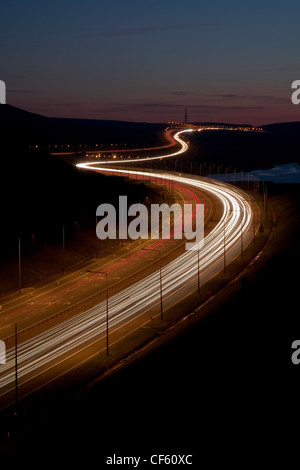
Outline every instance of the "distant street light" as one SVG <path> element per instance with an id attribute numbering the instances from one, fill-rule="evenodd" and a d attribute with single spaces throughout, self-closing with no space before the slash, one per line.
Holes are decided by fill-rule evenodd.
<path id="1" fill-rule="evenodd" d="M 163 320 L 163 305 L 162 288 L 162 270 L 161 253 L 159 249 L 142 248 L 142 250 L 147 251 L 151 251 L 158 252 L 159 256 L 159 262 L 160 280 L 160 296 L 161 314 L 161 320 Z"/>

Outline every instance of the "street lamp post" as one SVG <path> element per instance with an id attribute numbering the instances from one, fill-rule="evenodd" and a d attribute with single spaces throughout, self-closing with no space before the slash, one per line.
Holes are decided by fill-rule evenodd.
<path id="1" fill-rule="evenodd" d="M 15 410 L 16 416 L 18 413 L 18 341 L 17 336 L 18 338 L 18 333 L 17 324 L 15 324 Z"/>
<path id="2" fill-rule="evenodd" d="M 163 320 L 163 305 L 162 288 L 162 270 L 161 253 L 159 249 L 142 248 L 142 250 L 147 251 L 151 251 L 158 252 L 159 256 L 159 263 L 160 281 L 160 297 L 161 315 L 161 320 Z"/>
<path id="3" fill-rule="evenodd" d="M 197 253 L 198 271 L 198 294 L 200 294 L 200 260 L 199 247 L 199 243 L 198 245 Z"/>
<path id="4" fill-rule="evenodd" d="M 241 225 L 241 256 L 243 260 L 243 235 L 242 226 L 242 222 Z"/>
<path id="5" fill-rule="evenodd" d="M 243 259 L 243 233 L 242 228 L 243 228 L 242 224 L 242 220 L 241 222 L 240 227 L 241 244 L 241 256 Z M 241 209 L 229 209 L 230 212 L 238 211 L 241 212 Z"/>
<path id="6" fill-rule="evenodd" d="M 19 236 L 18 243 L 18 289 L 20 294 L 21 292 L 21 278 L 22 280 L 21 273 L 21 243 L 20 238 Z"/>
<path id="7" fill-rule="evenodd" d="M 62 228 L 62 273 L 64 276 L 65 270 L 65 228 L 63 223 Z"/>
<path id="8" fill-rule="evenodd" d="M 223 252 L 224 270 L 224 275 L 226 275 L 226 233 L 225 229 L 226 229 L 225 219 L 224 217 L 223 226 Z M 209 221 L 218 222 L 218 220 L 216 219 L 212 219 Z M 220 232 L 221 234 L 221 231 Z"/>
<path id="9" fill-rule="evenodd" d="M 98 252 L 98 238 L 96 230 L 97 232 L 97 222 L 98 224 L 97 218 L 97 214 L 96 216 L 96 220 L 95 218 L 96 226 L 95 230 L 96 234 L 96 257 L 98 260 L 99 255 Z"/>
<path id="10" fill-rule="evenodd" d="M 225 218 L 224 220 L 224 275 L 226 275 L 226 248 L 225 235 L 226 237 L 225 230 Z"/>
<path id="11" fill-rule="evenodd" d="M 255 245 L 255 237 L 256 233 L 255 230 L 256 232 L 255 219 L 255 212 L 256 211 L 252 210 L 253 216 L 253 233 L 254 247 Z"/>
<path id="12" fill-rule="evenodd" d="M 99 271 L 92 271 L 88 270 L 87 272 L 101 274 L 105 275 L 106 281 L 106 352 L 108 356 L 109 354 L 109 323 L 108 304 L 108 276 L 107 272 Z"/>

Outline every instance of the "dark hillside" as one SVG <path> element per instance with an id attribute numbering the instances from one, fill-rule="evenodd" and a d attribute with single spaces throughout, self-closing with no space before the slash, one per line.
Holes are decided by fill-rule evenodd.
<path id="1" fill-rule="evenodd" d="M 28 112 L 10 105 L 0 105 L 0 122 L 2 139 L 7 139 L 9 143 L 16 144 L 16 138 L 25 146 L 33 146 L 37 145 L 46 147 L 51 146 L 65 146 L 69 145 L 72 150 L 77 150 L 77 146 L 92 145 L 96 144 L 114 148 L 117 144 L 129 148 L 140 145 L 147 146 L 153 146 L 165 144 L 164 133 L 165 124 L 156 124 L 115 121 L 51 118 Z"/>

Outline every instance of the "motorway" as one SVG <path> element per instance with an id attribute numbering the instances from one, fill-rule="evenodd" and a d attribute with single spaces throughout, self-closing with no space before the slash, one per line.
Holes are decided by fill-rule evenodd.
<path id="1" fill-rule="evenodd" d="M 252 222 L 253 208 L 249 198 L 245 193 L 232 186 L 202 178 L 171 173 L 144 171 L 107 167 L 108 162 L 98 164 L 89 162 L 77 165 L 87 170 L 105 172 L 135 177 L 138 173 L 143 178 L 159 180 L 165 183 L 174 185 L 184 202 L 203 202 L 205 206 L 206 230 L 203 246 L 190 251 L 184 251 L 181 240 L 174 246 L 174 240 L 158 240 L 146 241 L 144 245 L 136 241 L 127 256 L 122 255 L 119 259 L 111 259 L 101 265 L 101 270 L 109 273 L 110 283 L 114 282 L 109 289 L 109 341 L 110 347 L 125 340 L 131 333 L 149 325 L 161 316 L 160 275 L 157 254 L 140 250 L 144 246 L 157 250 L 165 250 L 165 260 L 162 266 L 162 289 L 164 322 L 168 317 L 168 311 L 189 295 L 197 290 L 199 274 L 202 286 L 224 268 L 224 260 L 228 264 L 241 253 L 241 241 L 244 248 L 249 244 L 253 236 Z M 90 360 L 106 348 L 107 310 L 104 275 L 99 274 L 99 262 L 95 261 L 86 266 L 87 270 L 95 271 L 95 276 L 76 272 L 63 280 L 60 286 L 50 285 L 39 293 L 35 293 L 35 299 L 24 298 L 10 301 L 10 305 L 4 304 L 5 315 L 10 311 L 6 318 L 7 323 L 2 327 L 11 332 L 11 325 L 29 315 L 29 324 L 38 323 L 36 328 L 29 328 L 25 334 L 19 335 L 18 358 L 18 378 L 21 398 L 25 396 Z M 3 333 L 1 338 L 6 338 L 8 346 L 6 364 L 0 366 L 0 409 L 13 403 L 15 382 L 13 337 L 6 337 Z M 72 314 L 64 315 L 48 323 L 39 323 L 41 319 L 41 310 L 36 300 L 38 295 L 48 300 L 53 296 L 51 312 L 45 311 L 45 318 L 61 311 L 63 302 L 70 298 L 70 289 L 77 294 L 74 301 L 78 303 L 78 294 L 81 303 Z M 181 144 L 181 148 L 174 154 L 152 158 L 166 158 L 185 152 L 187 145 L 181 138 L 182 133 L 192 131 L 188 129 L 178 132 L 174 137 Z M 99 280 L 103 284 L 99 293 Z M 139 271 L 142 264 L 145 271 Z"/>

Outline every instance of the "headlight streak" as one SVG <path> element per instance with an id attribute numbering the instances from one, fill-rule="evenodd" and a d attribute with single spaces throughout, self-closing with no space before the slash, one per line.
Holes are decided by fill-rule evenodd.
<path id="1" fill-rule="evenodd" d="M 98 338 L 105 330 L 106 305 L 104 300 L 97 305 L 71 318 L 65 320 L 47 331 L 38 334 L 34 337 L 21 343 L 18 348 L 18 376 L 21 384 L 21 379 L 38 370 L 58 359 L 72 352 L 77 348 Z M 241 237 L 241 233 L 245 236 L 250 224 L 252 215 L 250 206 L 248 202 L 240 191 L 221 184 L 170 174 L 159 174 L 148 171 L 139 171 L 145 176 L 165 179 L 166 177 L 172 181 L 189 185 L 198 189 L 206 191 L 219 198 L 223 206 L 223 213 L 220 220 L 205 238 L 204 243 L 199 252 L 201 268 L 203 272 L 223 257 L 224 249 L 224 233 L 226 244 L 226 255 L 229 261 L 230 248 L 234 247 Z M 159 270 L 109 298 L 109 322 L 110 328 L 114 328 L 159 301 L 158 283 L 159 279 Z M 166 296 L 182 287 L 192 279 L 197 277 L 197 265 L 196 260 L 197 250 L 185 252 L 162 268 L 163 290 L 163 295 Z M 14 387 L 14 349 L 7 350 L 7 363 L 0 368 L 0 391 L 3 387 L 2 396 Z M 82 168 L 108 172 L 113 170 L 97 166 L 94 162 L 76 165 Z M 120 174 L 136 174 L 137 170 L 113 169 Z M 188 130 L 177 133 L 188 132 L 192 130 Z M 129 160 L 132 164 L 135 160 Z"/>
<path id="2" fill-rule="evenodd" d="M 138 163 L 141 162 L 146 161 L 148 162 L 154 160 L 159 160 L 163 159 L 177 156 L 185 152 L 188 148 L 188 144 L 179 137 L 181 133 L 192 132 L 196 130 L 194 129 L 185 129 L 187 130 L 180 131 L 175 134 L 173 138 L 179 143 L 181 144 L 181 149 L 171 154 L 160 156 L 144 158 L 139 158 L 138 160 L 132 159 L 108 160 L 106 161 L 96 162 L 102 165 L 111 164 L 129 163 L 131 164 L 137 161 Z M 75 166 L 80 167 L 84 167 L 85 164 L 78 164 Z"/>

